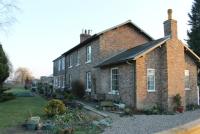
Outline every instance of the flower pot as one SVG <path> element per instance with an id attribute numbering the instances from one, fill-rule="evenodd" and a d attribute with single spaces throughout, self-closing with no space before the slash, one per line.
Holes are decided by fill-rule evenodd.
<path id="1" fill-rule="evenodd" d="M 183 113 L 184 109 L 184 108 L 185 107 L 182 106 L 178 107 L 176 111 L 180 113 Z"/>

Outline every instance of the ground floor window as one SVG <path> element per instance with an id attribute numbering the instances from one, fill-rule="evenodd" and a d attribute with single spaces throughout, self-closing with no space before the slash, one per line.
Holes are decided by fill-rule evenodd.
<path id="1" fill-rule="evenodd" d="M 86 72 L 86 90 L 91 90 L 92 83 L 91 78 L 91 72 Z"/>
<path id="2" fill-rule="evenodd" d="M 147 88 L 149 89 L 146 89 L 150 92 L 155 91 L 155 69 L 147 69 Z"/>
<path id="3" fill-rule="evenodd" d="M 54 77 L 54 87 L 57 87 L 58 85 L 58 77 Z"/>
<path id="4" fill-rule="evenodd" d="M 119 72 L 118 68 L 112 68 L 111 71 L 111 91 L 118 91 L 119 89 Z"/>
<path id="5" fill-rule="evenodd" d="M 65 80 L 63 75 L 61 78 L 62 86 L 63 89 L 65 86 Z"/>
<path id="6" fill-rule="evenodd" d="M 69 88 L 72 88 L 72 76 L 73 75 L 69 74 Z"/>

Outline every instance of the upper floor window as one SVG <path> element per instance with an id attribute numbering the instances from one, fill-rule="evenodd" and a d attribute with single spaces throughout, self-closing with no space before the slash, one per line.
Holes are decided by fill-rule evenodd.
<path id="1" fill-rule="evenodd" d="M 59 58 L 58 63 L 58 71 L 62 70 L 61 69 L 61 60 Z"/>
<path id="2" fill-rule="evenodd" d="M 92 83 L 91 78 L 91 72 L 86 72 L 86 90 L 90 92 L 91 90 Z"/>
<path id="3" fill-rule="evenodd" d="M 111 71 L 111 91 L 115 91 L 115 92 L 119 90 L 119 73 L 118 68 L 112 68 Z"/>
<path id="4" fill-rule="evenodd" d="M 147 69 L 147 90 L 150 92 L 154 92 L 155 90 L 155 69 Z"/>
<path id="5" fill-rule="evenodd" d="M 86 51 L 86 63 L 90 63 L 91 61 L 91 46 L 87 46 Z"/>
<path id="6" fill-rule="evenodd" d="M 188 84 L 190 83 L 189 80 L 190 82 L 189 77 L 189 70 L 185 70 L 185 90 L 189 90 L 190 89 L 190 85 Z"/>
<path id="7" fill-rule="evenodd" d="M 73 60 L 73 55 L 71 54 L 69 58 L 69 68 L 73 67 L 72 66 Z"/>
<path id="8" fill-rule="evenodd" d="M 80 65 L 80 55 L 78 50 L 76 53 L 76 62 L 75 60 L 76 66 Z"/>
<path id="9" fill-rule="evenodd" d="M 63 56 L 62 61 L 62 70 L 66 69 L 65 68 L 65 58 Z"/>

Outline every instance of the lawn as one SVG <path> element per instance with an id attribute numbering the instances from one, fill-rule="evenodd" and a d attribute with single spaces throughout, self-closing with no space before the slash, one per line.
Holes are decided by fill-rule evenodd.
<path id="1" fill-rule="evenodd" d="M 28 116 L 29 118 L 30 112 L 33 116 L 38 115 L 40 116 L 43 115 L 43 108 L 47 103 L 48 102 L 41 97 L 39 96 L 35 96 L 33 97 L 17 97 L 16 99 L 1 103 L 0 104 L 0 129 L 14 126 L 19 125 L 23 123 Z M 30 92 L 30 91 L 18 88 L 14 88 L 8 92 L 12 92 L 15 94 L 17 93 Z"/>

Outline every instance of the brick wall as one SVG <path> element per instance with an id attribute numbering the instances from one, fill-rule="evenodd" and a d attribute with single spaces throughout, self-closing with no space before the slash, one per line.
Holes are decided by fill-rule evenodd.
<path id="1" fill-rule="evenodd" d="M 185 62 L 184 51 L 184 47 L 178 39 L 172 39 L 166 42 L 167 50 L 167 60 L 168 78 L 168 110 L 173 110 L 174 106 L 173 99 L 172 99 L 176 94 L 180 94 L 182 98 L 182 105 L 185 106 L 185 100 L 184 83 L 184 78 Z"/>
<path id="2" fill-rule="evenodd" d="M 141 57 L 136 60 L 136 94 L 137 108 L 140 109 L 145 109 L 150 108 L 156 105 L 164 106 L 163 105 L 165 101 L 166 103 L 167 98 L 166 85 L 167 78 L 166 69 L 166 49 L 165 45 L 162 46 L 157 48 L 144 56 Z M 147 89 L 147 70 L 148 68 L 155 69 L 155 92 L 148 92 Z"/>
<path id="3" fill-rule="evenodd" d="M 149 41 L 149 39 L 148 39 L 141 34 L 133 28 L 131 27 L 133 26 L 125 25 L 124 26 L 118 27 L 118 28 L 105 33 L 100 37 L 100 51 L 101 51 L 100 55 L 101 59 L 104 59 L 114 55 L 118 54 L 118 53 L 138 45 L 140 45 Z"/>
<path id="4" fill-rule="evenodd" d="M 125 63 L 123 64 L 117 65 L 104 68 L 101 71 L 101 76 L 105 78 L 101 80 L 101 86 L 102 90 L 99 90 L 98 93 L 105 94 L 106 94 L 106 99 L 111 100 L 117 100 L 121 99 L 123 103 L 124 103 L 129 106 L 134 106 L 134 92 L 133 94 L 134 86 L 134 63 L 130 64 Z M 113 68 L 118 68 L 119 72 L 119 95 L 116 95 L 108 94 L 111 90 L 111 69 Z"/>
<path id="5" fill-rule="evenodd" d="M 190 90 L 185 90 L 185 101 L 186 105 L 189 104 L 197 104 L 198 100 L 197 93 L 197 68 L 196 64 L 195 64 L 193 59 L 191 58 L 186 54 L 185 55 L 185 69 L 188 70 L 189 70 L 189 80 L 190 80 L 189 84 Z"/>

